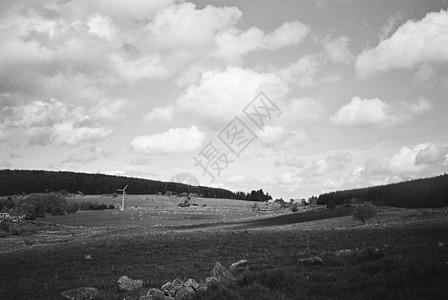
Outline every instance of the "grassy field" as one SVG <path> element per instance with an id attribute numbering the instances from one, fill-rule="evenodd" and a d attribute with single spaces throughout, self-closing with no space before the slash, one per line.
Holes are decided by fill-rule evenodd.
<path id="1" fill-rule="evenodd" d="M 145 200 L 146 197 L 134 199 L 141 202 L 140 207 L 122 213 L 117 211 L 91 212 L 42 219 L 52 223 L 64 224 L 69 226 L 46 225 L 47 234 L 68 237 L 50 245 L 35 244 L 12 251 L 0 253 L 0 299 L 61 299 L 60 293 L 65 290 L 83 286 L 93 286 L 100 289 L 104 299 L 123 299 L 116 287 L 116 280 L 123 275 L 136 279 L 144 279 L 144 287 L 158 287 L 176 277 L 202 279 L 208 276 L 216 261 L 228 266 L 239 259 L 248 259 L 251 265 L 235 282 L 213 287 L 202 294 L 196 295 L 194 299 L 445 299 L 448 292 L 448 251 L 446 245 L 441 247 L 439 243 L 448 244 L 448 215 L 446 211 L 428 211 L 393 209 L 381 209 L 378 218 L 364 226 L 352 220 L 346 209 L 290 214 L 266 213 L 272 216 L 264 219 L 265 213 L 252 210 L 249 203 L 220 202 L 211 198 L 206 207 L 199 206 L 181 210 L 172 205 L 171 208 L 155 209 L 165 200 Z M 335 255 L 335 251 L 342 249 L 365 249 L 369 247 L 379 248 L 385 256 L 378 258 L 356 255 L 341 257 Z M 317 266 L 301 266 L 297 259 L 319 255 L 325 263 Z M 0 244 L 11 240 L 11 238 L 0 239 Z M 155 226 L 161 223 L 172 226 Z M 37 240 L 39 236 L 26 238 Z M 153 217 L 159 214 L 159 219 Z"/>

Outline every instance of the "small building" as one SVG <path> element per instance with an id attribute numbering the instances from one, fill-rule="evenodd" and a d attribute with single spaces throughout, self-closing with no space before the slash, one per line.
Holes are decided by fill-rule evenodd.
<path id="1" fill-rule="evenodd" d="M 0 219 L 9 219 L 10 217 L 9 213 L 5 213 L 7 212 L 3 213 L 0 213 Z"/>

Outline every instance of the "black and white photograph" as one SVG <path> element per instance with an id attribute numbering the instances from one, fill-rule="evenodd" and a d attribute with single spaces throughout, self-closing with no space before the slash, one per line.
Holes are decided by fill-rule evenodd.
<path id="1" fill-rule="evenodd" d="M 177 300 L 402 299 L 448 299 L 448 0 L 0 0 L 0 300 Z"/>

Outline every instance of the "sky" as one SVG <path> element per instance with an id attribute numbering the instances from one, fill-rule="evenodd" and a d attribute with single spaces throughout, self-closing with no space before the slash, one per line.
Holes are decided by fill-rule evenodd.
<path id="1" fill-rule="evenodd" d="M 115 0 L 1 0 L 0 5 L 0 169 L 68 170 L 78 172 L 111 174 L 167 181 L 177 174 L 186 172 L 197 178 L 201 185 L 244 191 L 261 188 L 276 198 L 305 198 L 331 191 L 391 183 L 443 174 L 448 168 L 448 0 L 316 0 L 237 0 L 233 1 Z"/>

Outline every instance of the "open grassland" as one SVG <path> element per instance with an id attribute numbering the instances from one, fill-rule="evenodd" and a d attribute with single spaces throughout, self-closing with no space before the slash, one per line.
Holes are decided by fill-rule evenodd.
<path id="1" fill-rule="evenodd" d="M 144 279 L 144 287 L 157 287 L 177 277 L 203 279 L 209 275 L 214 264 L 218 261 L 227 266 L 241 259 L 249 259 L 250 265 L 234 282 L 213 286 L 204 293 L 197 294 L 194 299 L 432 299 L 446 299 L 448 291 L 448 210 L 380 208 L 378 217 L 364 226 L 350 217 L 350 209 L 317 210 L 293 214 L 283 210 L 263 212 L 253 208 L 253 202 L 210 199 L 192 199 L 199 205 L 186 208 L 177 207 L 178 198 L 152 196 L 130 196 L 127 201 L 129 209 L 123 213 L 117 210 L 81 212 L 71 215 L 48 217 L 38 221 L 41 228 L 35 236 L 0 239 L 0 299 L 61 299 L 60 292 L 82 286 L 92 286 L 100 289 L 103 299 L 122 299 L 123 295 L 117 291 L 117 279 L 123 275 L 136 279 Z M 374 257 L 356 255 L 336 256 L 335 252 L 342 249 L 367 249 L 371 247 L 380 249 L 384 256 Z M 315 255 L 323 259 L 323 265 L 301 266 L 297 260 Z M 73 197 L 75 201 L 96 201 L 109 204 L 105 199 L 117 202 L 118 198 L 96 196 L 92 197 Z M 23 245 L 6 252 L 14 243 Z"/>
<path id="2" fill-rule="evenodd" d="M 373 298 L 402 299 L 406 298 L 443 299 L 448 292 L 448 251 L 438 246 L 441 241 L 447 242 L 448 227 L 435 225 L 426 227 L 396 228 L 365 228 L 361 229 L 304 231 L 294 228 L 279 230 L 256 230 L 180 232 L 110 237 L 90 240 L 69 245 L 59 244 L 53 247 L 43 247 L 0 254 L 1 268 L 0 278 L 1 282 L 0 293 L 3 299 L 60 299 L 60 292 L 71 288 L 83 286 L 95 286 L 102 290 L 105 299 L 121 299 L 116 289 L 116 280 L 124 274 L 132 278 L 142 278 L 146 287 L 157 287 L 177 277 L 202 279 L 210 275 L 210 271 L 216 260 L 226 265 L 241 259 L 247 259 L 252 263 L 249 269 L 237 282 L 211 289 L 196 299 L 260 299 L 335 298 L 346 299 Z M 377 260 L 358 260 L 354 257 L 336 257 L 333 252 L 340 249 L 364 248 L 369 246 L 382 247 L 386 256 Z M 324 266 L 299 266 L 297 259 L 318 254 L 324 259 Z M 86 259 L 87 254 L 93 259 Z"/>

